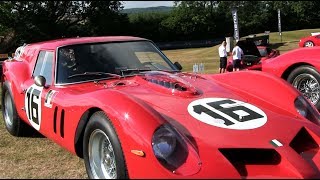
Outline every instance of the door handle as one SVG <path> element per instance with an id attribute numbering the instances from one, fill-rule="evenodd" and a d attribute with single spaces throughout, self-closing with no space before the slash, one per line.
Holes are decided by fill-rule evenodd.
<path id="1" fill-rule="evenodd" d="M 23 89 L 21 92 L 21 94 L 25 94 L 27 90 L 28 89 Z"/>

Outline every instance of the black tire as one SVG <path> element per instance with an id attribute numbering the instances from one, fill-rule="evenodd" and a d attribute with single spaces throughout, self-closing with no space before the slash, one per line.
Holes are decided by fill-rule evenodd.
<path id="1" fill-rule="evenodd" d="M 115 165 L 116 171 L 115 169 L 116 179 L 128 179 L 128 175 L 125 161 L 121 145 L 116 132 L 111 122 L 103 111 L 98 111 L 93 114 L 90 118 L 86 126 L 84 134 L 83 151 L 84 160 L 87 173 L 90 179 L 97 178 L 102 178 L 104 179 L 108 178 L 103 173 L 99 172 L 102 168 L 100 163 L 98 166 L 101 169 L 95 169 L 91 168 L 91 163 L 90 163 L 92 155 L 89 158 L 89 154 L 103 154 L 99 153 L 89 152 L 90 150 L 95 151 L 90 148 L 90 146 L 97 147 L 91 144 L 96 144 L 103 145 L 98 142 L 107 142 L 107 140 L 111 143 L 112 149 L 113 154 L 111 156 L 107 156 L 104 152 L 104 156 L 111 157 L 114 155 Z M 102 150 L 101 145 L 98 149 Z M 106 136 L 108 139 L 103 139 Z M 108 146 L 106 149 L 110 150 Z M 100 160 L 101 162 L 101 158 L 96 158 Z M 95 174 L 100 174 L 98 176 Z M 103 159 L 106 160 L 107 158 Z M 95 141 L 92 140 L 95 139 Z"/>
<path id="2" fill-rule="evenodd" d="M 7 83 L 4 83 L 4 85 L 2 89 L 2 95 L 1 99 L 2 107 L 2 112 L 4 123 L 8 132 L 12 135 L 17 137 L 21 137 L 30 136 L 30 132 L 32 131 L 32 128 L 27 124 L 21 120 L 17 113 L 17 110 L 14 102 L 12 97 L 13 97 L 11 92 L 8 87 Z M 11 110 L 8 109 L 12 108 L 11 109 Z"/>
<path id="3" fill-rule="evenodd" d="M 286 80 L 296 88 L 310 100 L 315 105 L 317 109 L 320 109 L 320 98 L 316 101 L 314 100 L 316 99 L 311 100 L 308 96 L 308 92 L 302 91 L 300 91 L 299 87 L 301 85 L 298 85 L 302 83 L 306 80 L 311 80 L 312 83 L 316 85 L 318 90 L 314 92 L 320 97 L 320 86 L 319 88 L 320 82 L 320 77 L 319 73 L 314 67 L 306 65 L 302 66 L 301 66 L 293 70 L 290 74 Z M 310 86 L 307 87 L 310 88 Z M 309 91 L 312 89 L 308 90 Z"/>
<path id="4" fill-rule="evenodd" d="M 314 42 L 310 41 L 306 41 L 304 44 L 304 47 L 314 47 Z"/>

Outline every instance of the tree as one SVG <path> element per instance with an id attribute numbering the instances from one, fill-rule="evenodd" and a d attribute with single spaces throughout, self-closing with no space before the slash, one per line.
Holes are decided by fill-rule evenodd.
<path id="1" fill-rule="evenodd" d="M 121 29 L 119 25 L 127 23 L 126 18 L 128 17 L 119 14 L 119 11 L 122 7 L 120 1 L 40 1 L 0 1 L 0 19 L 1 27 L 5 30 L 3 35 L 7 36 L 10 31 L 11 37 L 10 46 L 2 44 L 2 48 L 1 51 L 13 51 L 16 47 L 25 43 L 29 43 L 51 39 L 66 37 L 87 36 L 94 35 L 115 34 Z"/>
<path id="2" fill-rule="evenodd" d="M 127 15 L 125 14 L 121 14 L 120 11 L 123 7 L 120 1 L 87 1 L 88 5 L 88 9 L 86 13 L 85 13 L 87 18 L 88 18 L 86 22 L 86 30 L 87 28 L 89 34 L 92 35 L 127 35 L 131 32 L 128 32 L 129 24 L 129 20 Z"/>
<path id="3" fill-rule="evenodd" d="M 215 34 L 215 31 L 217 27 L 215 21 L 215 16 L 217 12 L 215 7 L 218 1 L 175 1 L 175 7 L 176 7 L 173 11 L 171 16 L 162 23 L 162 25 L 169 29 L 171 32 L 175 32 L 176 35 L 184 39 L 202 39 L 211 34 L 211 35 Z"/>
<path id="4" fill-rule="evenodd" d="M 139 13 L 131 14 L 129 15 L 129 19 L 131 27 L 131 31 L 132 35 L 146 38 L 151 39 L 154 41 L 162 41 L 166 39 L 169 39 L 170 34 L 169 33 L 165 27 L 163 27 L 162 22 L 170 16 L 170 13 L 166 12 L 147 12 L 143 13 Z"/>

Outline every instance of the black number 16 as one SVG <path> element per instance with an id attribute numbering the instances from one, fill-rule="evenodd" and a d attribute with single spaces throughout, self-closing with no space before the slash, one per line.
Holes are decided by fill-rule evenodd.
<path id="1" fill-rule="evenodd" d="M 220 100 L 222 101 L 211 102 L 206 104 L 220 111 L 226 115 L 227 115 L 240 122 L 243 122 L 252 120 L 264 117 L 262 115 L 242 105 L 225 108 L 220 105 L 225 104 L 233 104 L 237 102 L 235 102 L 231 100 Z M 194 107 L 193 105 L 194 111 L 195 112 L 199 114 L 204 113 L 216 119 L 220 119 L 224 120 L 224 124 L 228 126 L 233 124 L 235 123 L 229 120 L 225 117 L 221 115 L 214 112 L 207 108 L 202 105 L 195 105 Z M 244 111 L 250 115 L 248 115 L 240 118 L 238 117 L 240 116 L 233 111 L 238 111 L 236 110 L 240 110 Z"/>
<path id="2" fill-rule="evenodd" d="M 39 104 L 33 101 L 37 98 L 39 100 L 41 91 L 38 90 L 33 88 L 34 87 L 30 87 L 28 91 L 26 92 L 27 98 L 27 102 L 28 110 L 27 114 L 30 120 L 31 120 L 38 125 L 39 125 Z M 32 91 L 32 95 L 31 93 Z"/>

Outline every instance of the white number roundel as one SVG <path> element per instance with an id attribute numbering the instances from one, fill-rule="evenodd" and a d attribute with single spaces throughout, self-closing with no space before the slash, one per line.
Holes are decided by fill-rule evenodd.
<path id="1" fill-rule="evenodd" d="M 192 102 L 188 105 L 188 113 L 196 119 L 204 123 L 214 126 L 222 128 L 240 130 L 254 129 L 263 126 L 267 121 L 267 116 L 262 110 L 255 106 L 251 104 L 236 100 L 232 99 L 224 98 L 202 98 L 204 99 L 199 99 Z"/>
<path id="2" fill-rule="evenodd" d="M 39 131 L 40 130 L 41 120 L 42 120 L 41 113 L 42 115 L 41 106 L 41 98 L 43 87 L 40 87 L 34 84 L 27 89 L 25 96 L 25 106 L 27 117 L 32 127 Z"/>

